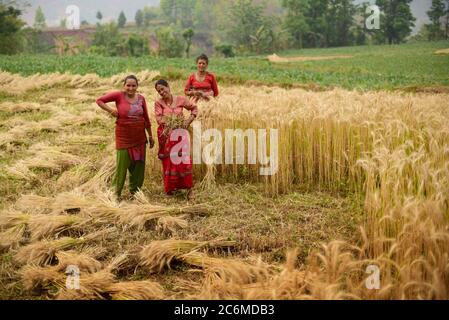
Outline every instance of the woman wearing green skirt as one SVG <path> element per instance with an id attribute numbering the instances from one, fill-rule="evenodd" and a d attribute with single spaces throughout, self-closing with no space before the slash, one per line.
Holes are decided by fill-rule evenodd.
<path id="1" fill-rule="evenodd" d="M 117 119 L 115 131 L 116 141 L 117 157 L 116 172 L 113 181 L 117 197 L 120 199 L 124 185 L 126 180 L 127 172 L 129 172 L 129 187 L 131 195 L 133 195 L 140 190 L 144 182 L 145 170 L 146 145 L 149 141 L 150 148 L 154 148 L 154 141 L 151 130 L 151 125 L 148 114 L 146 102 L 143 96 L 137 93 L 138 81 L 135 76 L 131 75 L 124 80 L 124 86 L 123 91 L 116 91 L 100 97 L 97 101 L 97 105 Z M 106 104 L 111 102 L 115 102 L 116 108 L 114 109 Z M 148 133 L 148 140 L 145 131 Z"/>

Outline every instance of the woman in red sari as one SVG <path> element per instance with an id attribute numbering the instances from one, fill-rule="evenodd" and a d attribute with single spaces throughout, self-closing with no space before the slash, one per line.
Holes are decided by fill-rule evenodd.
<path id="1" fill-rule="evenodd" d="M 217 97 L 219 93 L 217 82 L 214 74 L 207 72 L 209 61 L 207 55 L 203 54 L 196 58 L 197 68 L 197 72 L 193 74 L 189 77 L 188 81 L 185 87 L 185 95 L 191 97 L 194 102 L 198 102 L 200 100 L 204 100 L 209 101 L 211 97 Z"/>
<path id="2" fill-rule="evenodd" d="M 198 113 L 198 107 L 184 96 L 172 96 L 169 85 L 164 79 L 156 81 L 155 88 L 161 97 L 161 99 L 155 102 L 155 114 L 156 120 L 159 126 L 157 132 L 159 144 L 159 149 L 158 158 L 162 160 L 165 192 L 170 196 L 175 190 L 185 189 L 189 190 L 188 195 L 190 200 L 193 196 L 192 190 L 193 184 L 192 159 L 190 153 L 190 145 L 188 129 Z M 167 122 L 170 117 L 178 117 L 183 120 L 180 130 L 174 130 L 174 128 L 167 128 Z M 184 120 L 183 109 L 191 111 L 190 117 Z"/>

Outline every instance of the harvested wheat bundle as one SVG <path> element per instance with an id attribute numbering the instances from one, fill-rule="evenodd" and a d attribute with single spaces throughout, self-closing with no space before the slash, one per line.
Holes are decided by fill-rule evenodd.
<path id="1" fill-rule="evenodd" d="M 97 219 L 114 222 L 116 221 L 122 211 L 122 208 L 116 197 L 114 192 L 112 190 L 108 190 L 104 191 L 98 190 L 94 198 L 90 198 L 90 205 L 80 212 L 84 216 L 88 216 Z"/>
<path id="2" fill-rule="evenodd" d="M 119 219 L 121 223 L 125 224 L 142 229 L 143 229 L 148 222 L 155 221 L 160 218 L 168 216 L 174 212 L 178 213 L 180 211 L 176 208 L 160 206 L 148 204 L 125 204 L 120 207 Z"/>
<path id="3" fill-rule="evenodd" d="M 30 244 L 24 247 L 20 248 L 14 256 L 14 260 L 21 264 L 32 264 L 40 266 L 51 265 L 54 261 L 56 253 L 60 251 L 70 249 L 81 246 L 92 241 L 102 241 L 103 238 L 116 231 L 115 227 L 110 229 L 101 230 L 81 238 L 71 238 L 67 237 L 55 240 L 44 240 Z"/>
<path id="4" fill-rule="evenodd" d="M 50 290 L 55 287 L 62 287 L 66 280 L 66 276 L 53 267 L 45 267 L 45 268 L 33 265 L 26 265 L 18 272 L 25 290 L 31 291 L 34 290 Z"/>
<path id="5" fill-rule="evenodd" d="M 96 145 L 107 142 L 111 139 L 109 138 L 104 136 L 92 135 L 82 135 L 70 133 L 71 134 L 62 135 L 58 136 L 57 140 L 58 144 L 65 145 Z"/>
<path id="6" fill-rule="evenodd" d="M 115 280 L 115 276 L 107 270 L 103 270 L 92 274 L 82 274 L 79 279 L 79 289 L 75 290 L 69 290 L 65 288 L 62 288 L 56 297 L 57 300 L 105 300 L 109 298 L 108 290 L 111 286 Z"/>
<path id="7" fill-rule="evenodd" d="M 4 134 L 4 137 L 0 141 L 1 142 L 5 143 L 5 141 L 9 142 L 13 142 L 17 144 L 22 144 L 26 140 L 28 141 L 30 137 L 35 136 L 42 132 L 58 132 L 62 125 L 58 122 L 53 119 L 44 120 L 39 122 L 30 122 L 12 127 L 8 132 Z"/>
<path id="8" fill-rule="evenodd" d="M 58 194 L 51 205 L 51 210 L 52 214 L 69 213 L 78 213 L 83 209 L 85 209 L 90 206 L 93 202 L 93 200 L 88 198 L 80 192 L 75 190 L 76 191 L 67 192 Z"/>
<path id="9" fill-rule="evenodd" d="M 24 224 L 17 225 L 7 229 L 7 230 L 0 232 L 0 252 L 6 250 L 17 247 L 23 239 L 26 231 L 27 227 L 26 223 Z"/>
<path id="10" fill-rule="evenodd" d="M 36 195 L 22 195 L 15 204 L 16 208 L 25 212 L 37 214 L 42 214 L 50 212 L 52 203 L 55 200 L 49 197 L 44 197 Z"/>
<path id="11" fill-rule="evenodd" d="M 40 143 L 30 147 L 29 152 L 34 156 L 19 161 L 12 167 L 7 169 L 8 173 L 18 178 L 26 180 L 33 180 L 37 178 L 35 174 L 30 171 L 30 169 L 47 169 L 55 171 L 59 171 L 73 165 L 79 164 L 83 161 L 80 157 L 67 153 L 61 151 L 61 148 Z"/>
<path id="12" fill-rule="evenodd" d="M 31 90 L 36 90 L 44 87 L 48 88 L 65 83 L 69 80 L 67 76 L 63 74 L 57 73 L 41 75 L 39 73 L 29 77 L 23 77 L 19 75 L 15 74 L 10 74 L 9 77 L 3 73 L 2 81 L 0 83 L 0 91 L 5 92 L 12 95 L 21 95 Z"/>
<path id="13" fill-rule="evenodd" d="M 210 257 L 206 254 L 195 251 L 178 257 L 178 259 L 190 265 L 205 269 L 208 274 L 213 278 L 218 278 L 226 282 L 232 282 L 240 284 L 247 284 L 256 282 L 262 279 L 267 279 L 270 273 L 271 269 L 270 265 L 265 264 L 259 259 L 255 265 L 234 259 L 225 259 Z"/>
<path id="14" fill-rule="evenodd" d="M 208 206 L 204 205 L 187 206 L 178 208 L 175 207 L 152 205 L 143 193 L 144 192 L 138 192 L 135 197 L 137 203 L 127 204 L 123 204 L 120 208 L 119 218 L 121 223 L 129 225 L 141 229 L 145 228 L 146 224 L 149 222 L 163 218 L 166 220 L 161 220 L 160 226 L 163 226 L 165 221 L 167 224 L 172 223 L 173 227 L 177 220 L 180 227 L 187 223 L 182 221 L 184 217 L 178 218 L 174 217 L 174 215 L 206 215 L 210 210 Z"/>
<path id="15" fill-rule="evenodd" d="M 140 254 L 140 265 L 146 267 L 152 272 L 160 272 L 166 267 L 170 268 L 171 261 L 177 257 L 192 251 L 196 249 L 201 248 L 207 245 L 207 242 L 188 241 L 176 240 L 166 240 L 162 241 L 154 241 L 149 245 L 143 248 Z"/>
<path id="16" fill-rule="evenodd" d="M 175 259 L 179 260 L 180 257 L 193 251 L 208 247 L 215 247 L 213 248 L 234 246 L 236 242 L 228 241 L 222 241 L 220 240 L 200 242 L 196 241 L 187 241 L 170 239 L 172 240 L 154 241 L 149 245 L 143 248 L 140 254 L 140 265 L 147 268 L 152 272 L 161 272 L 166 267 L 170 268 L 171 261 Z"/>
<path id="17" fill-rule="evenodd" d="M 29 182 L 38 180 L 38 179 L 37 175 L 30 170 L 26 164 L 18 162 L 20 163 L 16 163 L 13 167 L 6 168 L 6 173 L 13 178 L 26 181 L 30 181 Z"/>
<path id="18" fill-rule="evenodd" d="M 41 109 L 41 105 L 37 103 L 27 102 L 2 102 L 4 103 L 0 103 L 0 111 L 4 112 L 13 113 L 21 113 L 34 111 L 38 111 Z"/>
<path id="19" fill-rule="evenodd" d="M 25 143 L 24 142 L 24 137 L 19 137 L 11 133 L 7 132 L 5 133 L 0 133 L 0 147 L 7 147 L 8 145 L 15 144 L 17 145 Z"/>
<path id="20" fill-rule="evenodd" d="M 103 264 L 94 258 L 86 252 L 66 251 L 62 251 L 56 253 L 57 266 L 55 266 L 56 270 L 61 271 L 66 271 L 67 267 L 73 265 L 79 268 L 80 272 L 85 273 L 93 273 L 98 272 L 103 269 Z"/>
<path id="21" fill-rule="evenodd" d="M 71 215 L 32 215 L 28 223 L 30 234 L 31 232 L 31 241 L 35 241 L 44 238 L 52 236 L 56 236 L 62 232 L 74 230 L 75 231 L 80 231 L 83 227 L 92 222 L 93 220 Z"/>
<path id="22" fill-rule="evenodd" d="M 113 301 L 114 300 L 161 300 L 165 297 L 163 289 L 161 285 L 155 282 L 149 281 L 134 281 L 132 282 L 122 282 L 113 284 L 109 286 L 107 290 Z"/>
<path id="23" fill-rule="evenodd" d="M 27 230 L 28 224 L 31 218 L 31 215 L 18 212 L 0 212 L 0 250 L 6 250 L 12 247 L 16 247 L 23 239 Z"/>
<path id="24" fill-rule="evenodd" d="M 101 83 L 101 79 L 98 75 L 94 74 L 88 74 L 84 75 L 70 75 L 70 80 L 69 85 L 70 87 L 81 88 L 88 87 L 97 86 Z"/>
<path id="25" fill-rule="evenodd" d="M 164 129 L 162 134 L 168 137 L 171 131 L 174 130 L 178 129 L 183 128 L 184 124 L 184 118 L 179 116 L 173 115 L 169 115 L 171 116 L 164 116 L 163 118 L 165 125 L 164 124 Z"/>
<path id="26" fill-rule="evenodd" d="M 92 179 L 91 179 L 76 189 L 78 191 L 86 194 L 99 192 L 99 190 L 107 190 L 109 186 L 109 182 L 112 178 L 115 171 L 115 161 L 114 157 L 110 156 L 105 159 L 105 160 L 101 167 Z"/>
<path id="27" fill-rule="evenodd" d="M 67 238 L 69 237 L 56 240 L 44 240 L 30 244 L 26 246 L 19 249 L 19 251 L 15 254 L 14 259 L 18 263 L 23 265 L 27 264 L 31 264 L 40 266 L 51 265 L 55 257 L 56 252 L 63 250 L 70 249 L 81 245 L 87 242 L 82 238 Z"/>
<path id="28" fill-rule="evenodd" d="M 18 226 L 23 225 L 27 225 L 31 217 L 31 215 L 22 212 L 14 211 L 1 211 L 0 214 L 0 230 L 5 230 L 9 228 Z"/>
<path id="29" fill-rule="evenodd" d="M 137 257 L 135 253 L 127 252 L 124 253 L 119 255 L 111 259 L 107 264 L 105 269 L 109 270 L 110 272 L 121 271 L 125 269 L 127 269 L 131 266 L 133 269 L 138 264 L 136 263 L 133 264 L 133 261 L 137 261 Z"/>
<path id="30" fill-rule="evenodd" d="M 97 120 L 105 120 L 105 115 L 94 112 L 85 111 L 78 115 L 75 115 L 67 112 L 63 112 L 59 111 L 57 115 L 53 119 L 59 123 L 63 126 L 67 126 L 69 128 L 75 126 L 81 126 L 89 124 Z"/>
<path id="31" fill-rule="evenodd" d="M 56 182 L 56 186 L 57 190 L 65 191 L 68 190 L 73 190 L 79 186 L 87 182 L 93 175 L 96 170 L 94 165 L 89 158 L 87 160 L 80 164 L 73 167 L 66 171 L 58 178 Z"/>
<path id="32" fill-rule="evenodd" d="M 255 300 L 265 299 L 286 300 L 307 299 L 307 290 L 308 280 L 307 273 L 296 268 L 297 250 L 290 250 L 287 254 L 286 261 L 282 268 L 282 272 L 273 272 L 257 277 L 256 282 L 243 282 L 234 280 L 235 277 L 231 277 L 229 282 L 229 277 L 217 277 L 213 274 L 206 280 L 201 295 L 197 298 L 204 299 L 232 299 Z M 242 279 L 240 276 L 238 279 Z"/>
<path id="33" fill-rule="evenodd" d="M 160 71 L 153 71 L 145 70 L 140 72 L 134 73 L 130 71 L 123 73 L 118 74 L 111 77 L 105 81 L 105 84 L 120 85 L 122 85 L 124 78 L 130 74 L 135 74 L 135 76 L 139 79 L 139 83 L 141 86 L 145 84 L 150 84 L 154 79 L 160 75 Z"/>
<path id="34" fill-rule="evenodd" d="M 173 216 L 164 216 L 159 218 L 157 222 L 157 225 L 156 230 L 158 230 L 164 232 L 169 232 L 173 233 L 178 229 L 180 229 L 187 228 L 188 224 L 188 222 L 184 219 L 188 216 L 186 215 L 182 215 L 177 217 Z"/>

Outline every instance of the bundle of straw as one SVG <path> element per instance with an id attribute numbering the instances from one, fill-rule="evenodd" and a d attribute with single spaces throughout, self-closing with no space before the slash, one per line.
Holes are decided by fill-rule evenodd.
<path id="1" fill-rule="evenodd" d="M 113 284 L 108 287 L 107 290 L 113 300 L 160 300 L 164 298 L 164 294 L 163 289 L 161 285 L 155 282 L 149 281 L 134 281 L 132 282 L 122 282 Z"/>
<path id="2" fill-rule="evenodd" d="M 166 267 L 170 268 L 170 265 L 173 259 L 179 260 L 179 257 L 206 247 L 225 247 L 234 246 L 236 242 L 228 241 L 223 241 L 219 240 L 199 242 L 200 241 L 190 241 L 170 239 L 171 240 L 155 241 L 143 248 L 140 254 L 140 265 L 148 268 L 152 272 L 161 272 Z"/>
<path id="3" fill-rule="evenodd" d="M 44 240 L 30 244 L 24 247 L 20 248 L 18 252 L 14 256 L 14 260 L 21 264 L 34 264 L 40 266 L 51 265 L 55 257 L 57 252 L 81 246 L 91 241 L 100 241 L 105 237 L 116 231 L 115 227 L 110 229 L 101 230 L 81 238 L 73 238 L 67 237 L 55 240 Z"/>
<path id="4" fill-rule="evenodd" d="M 90 223 L 91 219 L 82 218 L 77 216 L 63 215 L 32 215 L 29 224 L 29 230 L 31 233 L 31 240 L 33 241 L 41 239 L 45 237 L 53 236 L 65 231 L 72 230 L 80 230 L 84 226 Z"/>
<path id="5" fill-rule="evenodd" d="M 170 115 L 168 116 L 164 116 L 163 118 L 164 124 L 165 122 L 163 133 L 167 138 L 168 136 L 172 130 L 183 128 L 184 124 L 184 118 L 179 116 L 174 115 Z"/>

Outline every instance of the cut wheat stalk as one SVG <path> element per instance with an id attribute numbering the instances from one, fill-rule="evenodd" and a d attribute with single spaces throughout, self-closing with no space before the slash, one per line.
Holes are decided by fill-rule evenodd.
<path id="1" fill-rule="evenodd" d="M 235 242 L 231 241 L 224 241 L 220 240 L 199 242 L 200 241 L 189 241 L 177 240 L 171 239 L 173 240 L 154 241 L 149 245 L 143 248 L 140 254 L 140 265 L 146 268 L 151 272 L 160 272 L 166 267 L 170 268 L 170 265 L 173 259 L 179 259 L 179 257 L 196 250 L 208 247 L 215 248 L 235 246 Z"/>
<path id="2" fill-rule="evenodd" d="M 161 300 L 165 297 L 163 289 L 161 285 L 155 282 L 151 281 L 135 281 L 131 282 L 123 282 L 115 283 L 109 286 L 107 290 L 112 300 Z"/>

